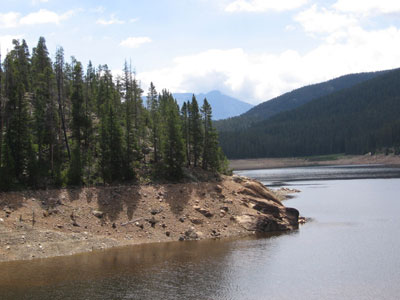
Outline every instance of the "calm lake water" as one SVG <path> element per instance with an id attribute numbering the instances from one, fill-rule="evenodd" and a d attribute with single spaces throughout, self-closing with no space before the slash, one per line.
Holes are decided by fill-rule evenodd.
<path id="1" fill-rule="evenodd" d="M 0 299 L 400 299 L 400 168 L 362 167 L 297 168 L 269 170 L 243 171 L 239 173 L 259 179 L 268 185 L 277 186 L 281 185 L 301 189 L 295 198 L 286 201 L 286 205 L 298 208 L 303 216 L 313 219 L 297 231 L 287 234 L 231 240 L 171 243 L 129 247 L 70 257 L 0 264 Z"/>

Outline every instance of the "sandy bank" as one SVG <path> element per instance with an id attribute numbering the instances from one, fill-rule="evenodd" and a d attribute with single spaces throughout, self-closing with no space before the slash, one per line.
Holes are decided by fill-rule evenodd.
<path id="1" fill-rule="evenodd" d="M 280 201 L 281 197 L 257 182 L 243 177 L 223 177 L 221 181 L 178 184 L 121 186 L 37 191 L 0 193 L 0 261 L 21 260 L 68 255 L 119 246 L 146 243 L 242 236 L 261 231 L 267 232 L 291 230 L 298 228 L 298 211 L 284 206 Z"/>
<path id="2" fill-rule="evenodd" d="M 361 165 L 378 164 L 390 166 L 400 166 L 400 155 L 385 155 L 379 154 L 377 155 L 347 156 L 337 157 L 337 159 L 323 160 L 315 160 L 312 158 L 271 158 L 249 159 L 230 160 L 230 167 L 235 170 L 267 169 L 270 168 L 296 167 L 305 166 L 332 165 Z"/>

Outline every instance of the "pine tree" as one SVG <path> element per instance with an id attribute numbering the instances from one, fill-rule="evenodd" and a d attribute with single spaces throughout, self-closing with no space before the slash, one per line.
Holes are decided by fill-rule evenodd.
<path id="1" fill-rule="evenodd" d="M 189 107 L 190 105 L 188 101 L 188 103 L 184 102 L 181 109 L 182 127 L 182 134 L 185 146 L 185 150 L 187 162 L 187 166 L 189 167 L 191 163 L 190 158 L 190 132 L 189 111 Z"/>
<path id="2" fill-rule="evenodd" d="M 111 183 L 116 181 L 120 181 L 124 179 L 124 169 L 123 167 L 124 159 L 122 143 L 123 141 L 122 130 L 120 125 L 121 121 L 121 117 L 118 113 L 119 100 L 119 94 L 113 83 L 111 73 L 105 65 L 104 68 L 104 73 L 100 80 L 100 84 L 106 93 L 104 96 L 103 100 L 101 116 L 101 131 L 100 148 L 101 152 L 100 157 L 100 164 L 99 164 L 103 180 L 103 183 Z"/>
<path id="3" fill-rule="evenodd" d="M 203 116 L 204 139 L 202 161 L 202 169 L 208 170 L 217 171 L 220 165 L 219 160 L 218 138 L 217 133 L 212 123 L 212 108 L 205 97 L 201 111 Z"/>
<path id="4" fill-rule="evenodd" d="M 53 181 L 60 182 L 61 173 L 61 155 L 59 142 L 60 138 L 58 129 L 59 125 L 58 117 L 55 100 L 55 78 L 45 42 L 45 38 L 41 37 L 36 48 L 33 49 L 32 62 L 32 76 L 33 98 L 34 107 L 35 133 L 35 137 L 34 141 L 38 148 L 38 158 L 39 174 L 41 178 L 52 177 Z"/>
<path id="5" fill-rule="evenodd" d="M 84 113 L 83 136 L 83 159 L 85 167 L 84 169 L 83 176 L 86 183 L 92 183 L 93 181 L 92 175 L 94 170 L 93 167 L 95 161 L 94 159 L 96 155 L 95 130 L 93 122 L 93 118 L 94 114 L 96 93 L 97 84 L 96 79 L 95 69 L 92 65 L 91 60 L 89 62 L 84 80 Z"/>
<path id="6" fill-rule="evenodd" d="M 28 47 L 24 39 L 21 44 L 17 40 L 13 40 L 14 48 L 7 56 L 5 62 L 5 95 L 8 100 L 5 108 L 6 122 L 5 145 L 3 159 L 3 164 L 10 178 L 6 179 L 10 182 L 15 182 L 24 184 L 29 183 L 35 184 L 36 172 L 36 166 L 35 157 L 33 154 L 33 148 L 30 128 L 31 128 L 30 102 L 31 98 L 30 87 L 30 61 Z"/>
<path id="7" fill-rule="evenodd" d="M 182 167 L 185 161 L 185 157 L 184 144 L 182 134 L 181 121 L 179 111 L 179 107 L 176 102 L 173 98 L 171 94 L 168 94 L 168 98 L 165 101 L 165 111 L 166 109 L 164 131 L 165 137 L 162 142 L 163 163 L 164 165 L 166 178 L 177 179 L 182 178 L 183 174 Z"/>
<path id="8" fill-rule="evenodd" d="M 3 97 L 3 69 L 2 65 L 1 48 L 0 50 L 0 170 L 2 166 L 2 158 L 3 138 L 4 118 L 5 99 Z"/>
<path id="9" fill-rule="evenodd" d="M 200 161 L 202 153 L 203 147 L 203 132 L 201 116 L 199 111 L 199 107 L 195 95 L 193 95 L 192 100 L 189 106 L 189 115 L 190 137 L 190 143 L 192 147 L 192 152 L 194 167 L 197 167 Z"/>
<path id="10" fill-rule="evenodd" d="M 147 107 L 150 116 L 150 120 L 151 142 L 153 146 L 153 152 L 154 156 L 153 160 L 156 165 L 159 160 L 160 138 L 160 123 L 161 119 L 160 112 L 159 98 L 155 87 L 151 81 L 148 92 L 147 99 Z"/>
<path id="11" fill-rule="evenodd" d="M 83 168 L 81 148 L 82 142 L 82 131 L 84 127 L 84 117 L 85 119 L 84 111 L 83 80 L 82 76 L 83 76 L 81 63 L 77 61 L 73 61 L 73 69 L 72 92 L 71 98 L 72 106 L 72 125 L 71 123 L 73 144 L 71 161 L 69 169 L 68 177 L 69 184 L 76 185 L 81 185 L 83 182 Z"/>
<path id="12" fill-rule="evenodd" d="M 124 74 L 123 83 L 124 88 L 123 95 L 125 99 L 125 141 L 126 145 L 124 168 L 125 178 L 128 180 L 134 179 L 135 175 L 134 168 L 136 167 L 135 164 L 138 159 L 138 145 L 136 136 L 138 132 L 134 126 L 135 125 L 133 121 L 137 117 L 134 113 L 135 109 L 134 108 L 136 101 L 135 99 L 136 95 L 136 81 L 137 80 L 133 79 L 131 67 L 130 68 L 125 60 L 124 70 Z"/>
<path id="13" fill-rule="evenodd" d="M 58 110 L 59 118 L 61 121 L 61 126 L 66 149 L 68 155 L 68 159 L 71 160 L 71 156 L 69 142 L 67 132 L 67 126 L 65 118 L 65 106 L 64 73 L 64 55 L 63 48 L 61 47 L 56 50 L 56 61 L 54 66 L 57 85 L 57 94 Z"/>
<path id="14" fill-rule="evenodd" d="M 45 39 L 41 37 L 30 58 L 29 50 L 25 41 L 13 41 L 14 49 L 8 53 L 4 61 L 0 60 L 0 189 L 4 190 L 19 186 L 37 188 L 62 185 L 67 183 L 72 185 L 93 184 L 97 182 L 110 183 L 132 180 L 136 177 L 135 171 L 141 167 L 141 175 L 152 175 L 161 179 L 176 180 L 182 178 L 184 166 L 200 166 L 208 170 L 222 170 L 226 163 L 226 159 L 218 146 L 216 134 L 211 122 L 211 107 L 205 102 L 200 113 L 196 98 L 184 104 L 181 110 L 169 91 L 163 90 L 159 95 L 151 82 L 147 97 L 147 109 L 143 107 L 142 98 L 143 92 L 130 65 L 125 62 L 123 78 L 119 77 L 114 81 L 110 71 L 106 65 L 101 65 L 95 69 L 90 61 L 84 77 L 81 63 L 72 57 L 71 63 L 65 63 L 62 47 L 57 49 L 55 63 L 51 63 Z M 152 153 L 151 166 L 147 169 L 146 155 Z"/>

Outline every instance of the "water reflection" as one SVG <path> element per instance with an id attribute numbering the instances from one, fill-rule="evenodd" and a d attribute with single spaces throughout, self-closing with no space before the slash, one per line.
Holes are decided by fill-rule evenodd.
<path id="1" fill-rule="evenodd" d="M 232 285 L 232 277 L 238 276 L 237 272 L 231 269 L 232 261 L 246 264 L 256 258 L 248 255 L 253 247 L 258 247 L 258 242 L 260 238 L 279 236 L 270 234 L 256 236 L 238 240 L 233 239 L 220 241 L 216 240 L 195 242 L 150 244 L 127 247 L 72 256 L 23 262 L 11 262 L 1 264 L 0 273 L 0 299 L 160 299 L 164 297 L 167 290 L 169 299 L 226 299 L 228 291 L 237 289 L 237 285 Z"/>

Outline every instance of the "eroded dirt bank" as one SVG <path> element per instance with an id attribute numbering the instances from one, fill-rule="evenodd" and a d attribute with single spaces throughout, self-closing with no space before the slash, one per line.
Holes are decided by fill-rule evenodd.
<path id="1" fill-rule="evenodd" d="M 240 236 L 260 232 L 284 231 L 298 228 L 299 214 L 296 209 L 285 207 L 281 202 L 285 195 L 275 193 L 258 182 L 242 177 L 223 177 L 220 181 L 177 184 L 121 186 L 0 193 L 0 261 L 21 260 L 67 255 L 101 249 L 132 244 Z"/>

